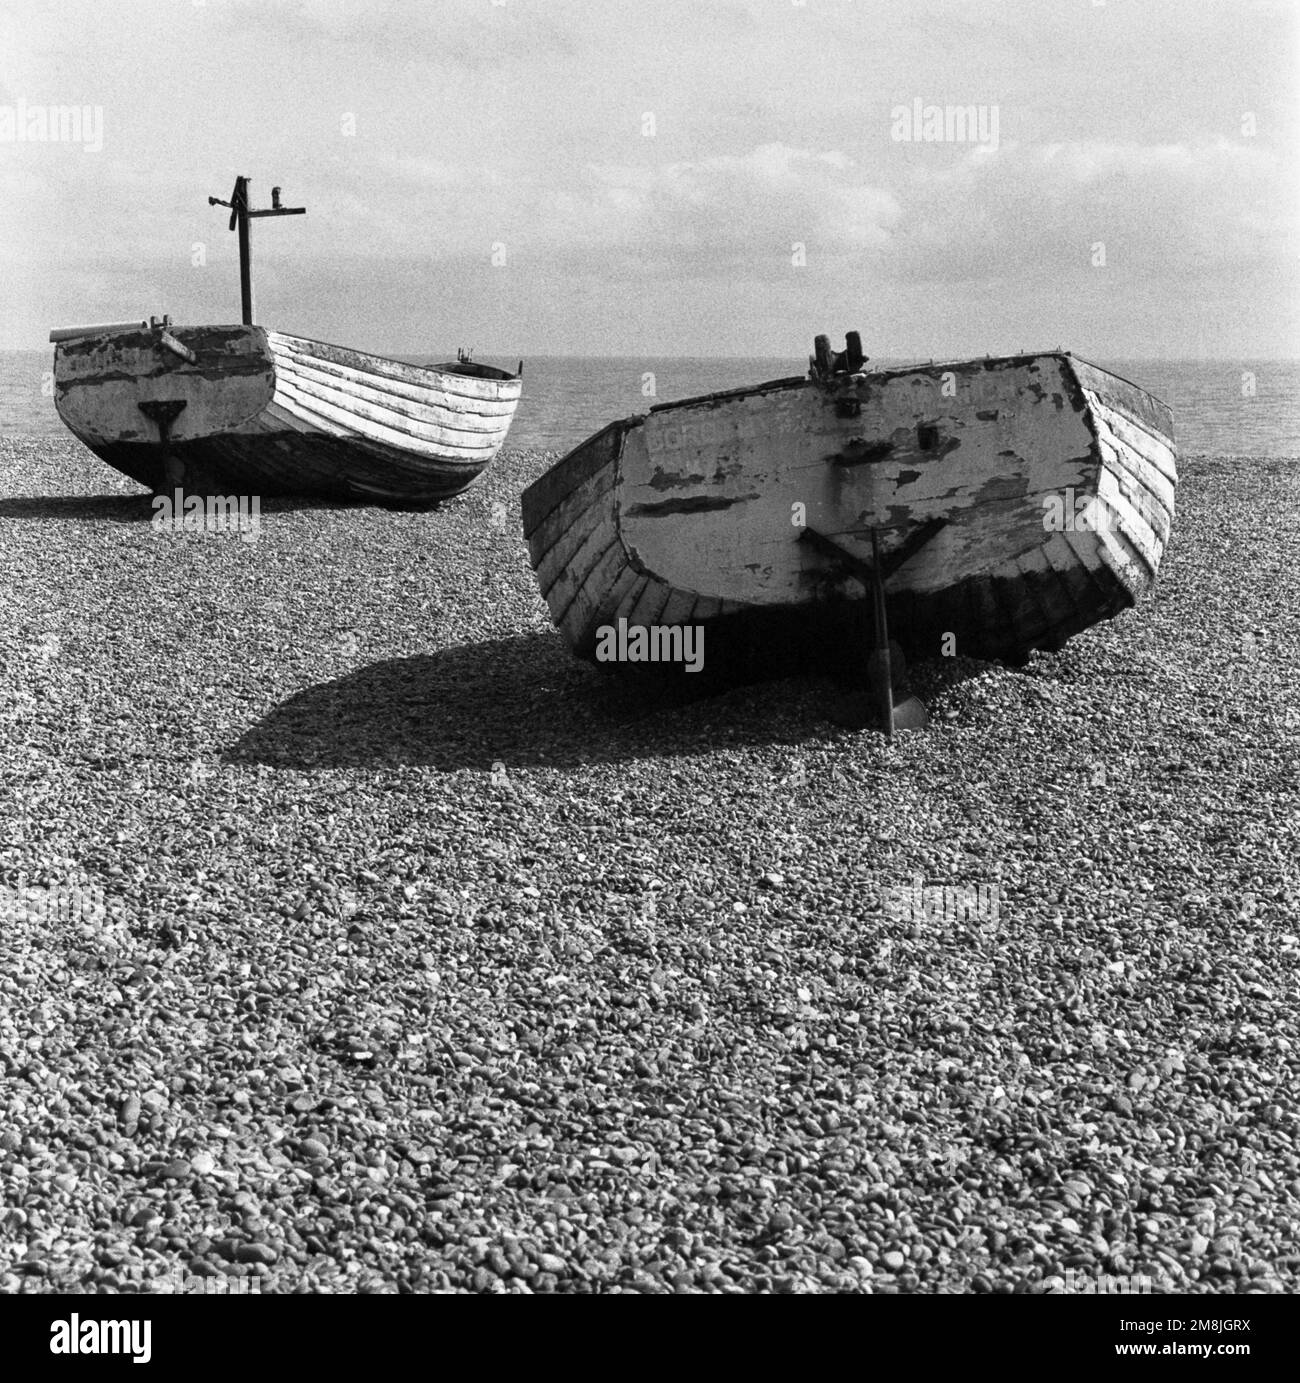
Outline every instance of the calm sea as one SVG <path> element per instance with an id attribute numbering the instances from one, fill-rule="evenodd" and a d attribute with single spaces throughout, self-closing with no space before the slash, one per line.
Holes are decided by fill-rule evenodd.
<path id="1" fill-rule="evenodd" d="M 525 361 L 524 394 L 509 437 L 510 445 L 565 452 L 613 419 L 644 411 L 652 404 L 807 372 L 807 358 L 620 358 L 534 357 Z M 1186 455 L 1300 456 L 1300 361 L 1102 361 L 1098 364 L 1142 386 L 1172 406 L 1179 450 Z M 52 351 L 0 353 L 0 435 L 67 436 L 47 391 Z M 484 361 L 512 368 L 516 361 L 483 357 Z M 455 356 L 407 358 L 424 364 Z"/>

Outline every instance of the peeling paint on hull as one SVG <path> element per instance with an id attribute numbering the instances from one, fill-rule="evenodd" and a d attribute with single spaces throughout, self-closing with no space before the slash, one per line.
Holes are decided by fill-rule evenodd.
<path id="1" fill-rule="evenodd" d="M 706 657 L 747 678 L 803 665 L 860 634 L 865 589 L 842 565 L 798 540 L 804 523 L 870 561 L 870 530 L 877 527 L 886 556 L 923 522 L 942 519 L 940 531 L 888 580 L 891 632 L 912 656 L 934 656 L 951 634 L 957 654 L 1019 660 L 1032 648 L 1055 648 L 1075 634 L 1133 604 L 1152 588 L 1172 521 L 1177 468 L 1169 409 L 1135 386 L 1070 356 L 1054 353 L 877 372 L 843 384 L 838 401 L 809 380 L 790 380 L 667 405 L 608 427 L 559 462 L 523 494 L 524 527 L 534 568 L 556 625 L 579 656 L 593 656 L 597 628 L 614 622 L 706 625 Z M 1062 496 L 1105 517 L 1104 530 L 1047 528 L 1045 504 Z"/>
<path id="2" fill-rule="evenodd" d="M 251 326 L 171 328 L 171 334 L 197 356 L 191 363 L 160 347 L 151 331 L 117 331 L 58 343 L 55 358 L 55 402 L 68 428 L 111 466 L 160 494 L 180 486 L 190 493 L 361 499 L 392 503 L 431 502 L 457 494 L 481 473 L 505 440 L 522 389 L 519 378 L 490 367 L 459 363 L 426 369 Z M 140 408 L 183 402 L 164 433 L 156 418 Z"/>

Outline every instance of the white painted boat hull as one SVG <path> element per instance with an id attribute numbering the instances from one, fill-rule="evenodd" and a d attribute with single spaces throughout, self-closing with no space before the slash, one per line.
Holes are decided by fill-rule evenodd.
<path id="1" fill-rule="evenodd" d="M 54 402 L 66 426 L 109 464 L 158 493 L 294 495 L 399 503 L 436 501 L 460 492 L 480 474 L 505 441 L 522 388 L 518 375 L 466 362 L 420 367 L 256 327 L 169 327 L 169 336 L 195 358 L 189 361 L 164 345 L 153 331 L 128 327 L 56 342 Z M 160 424 L 158 406 L 179 406 L 172 419 Z"/>
<path id="2" fill-rule="evenodd" d="M 1169 408 L 1137 387 L 1064 353 L 938 364 L 841 378 L 832 390 L 808 379 L 793 379 L 670 404 L 608 427 L 559 463 L 523 494 L 524 536 L 555 624 L 578 655 L 593 657 L 600 629 L 626 619 L 630 626 L 704 625 L 714 654 L 750 675 L 819 656 L 834 639 L 861 638 L 866 589 L 856 563 L 870 563 L 873 527 L 885 560 L 924 524 L 938 530 L 886 582 L 891 633 L 914 657 L 948 653 L 1022 661 L 1032 647 L 1048 648 L 1135 603 L 1153 586 L 1173 518 L 1176 464 Z M 831 539 L 845 555 L 842 561 L 802 539 L 805 527 Z"/>

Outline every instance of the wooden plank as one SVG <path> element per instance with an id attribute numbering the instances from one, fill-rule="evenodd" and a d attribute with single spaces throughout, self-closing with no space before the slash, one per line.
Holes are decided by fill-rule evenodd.
<path id="1" fill-rule="evenodd" d="M 777 392 L 809 386 L 811 382 L 806 375 L 789 376 L 752 386 L 742 386 L 709 394 L 664 402 L 652 406 L 650 412 L 655 414 L 676 409 L 695 408 L 699 406 L 746 399 L 772 392 Z"/>
<path id="2" fill-rule="evenodd" d="M 1098 534 L 1065 530 L 1057 535 L 1073 558 L 1073 566 L 1060 568 L 1063 578 L 1071 583 L 1077 594 L 1077 602 L 1082 610 L 1093 609 L 1107 609 L 1113 597 L 1113 586 L 1103 573 L 1104 563 L 1099 552 Z"/>
<path id="3" fill-rule="evenodd" d="M 430 381 L 430 367 L 416 366 L 352 349 L 282 333 L 269 333 L 274 338 L 273 349 L 281 348 L 355 370 L 363 371 L 410 384 L 427 386 Z M 456 389 L 467 397 L 488 401 L 501 397 L 502 386 L 522 387 L 516 379 L 500 371 L 500 378 L 482 378 L 472 375 L 456 375 Z M 452 373 L 454 369 L 445 367 L 436 373 L 445 374 Z"/>
<path id="4" fill-rule="evenodd" d="M 1019 656 L 1029 647 L 1025 632 L 1037 619 L 1038 611 L 1014 560 L 1010 560 L 988 573 L 988 589 L 991 603 L 1000 613 L 1001 636 L 1008 655 Z"/>
<path id="5" fill-rule="evenodd" d="M 1067 573 L 1077 565 L 1077 557 L 1060 533 L 1053 533 L 1040 549 L 1057 582 L 1058 597 L 1062 607 L 1061 624 L 1074 623 L 1081 615 L 1082 608 L 1078 596 L 1078 586 L 1067 579 Z"/>
<path id="6" fill-rule="evenodd" d="M 671 598 L 674 588 L 666 582 L 652 575 L 651 581 L 640 599 L 628 615 L 629 626 L 636 625 L 650 626 L 659 623 L 661 614 Z"/>
<path id="7" fill-rule="evenodd" d="M 1117 452 L 1109 441 L 1103 438 L 1099 442 L 1103 458 L 1098 478 L 1098 493 L 1102 495 L 1119 495 L 1140 515 L 1162 549 L 1172 529 L 1173 511 L 1171 506 L 1167 507 L 1133 472 L 1123 452 Z"/>
<path id="8" fill-rule="evenodd" d="M 1084 395 L 1092 412 L 1095 426 L 1114 440 L 1116 445 L 1127 449 L 1146 466 L 1150 467 L 1172 486 L 1177 483 L 1176 450 L 1170 439 L 1145 427 L 1138 421 L 1107 406 L 1103 400 L 1086 389 Z"/>
<path id="9" fill-rule="evenodd" d="M 1051 633 L 1057 624 L 1042 595 L 1039 576 L 1022 564 L 1023 554 L 1017 554 L 997 574 L 1004 578 L 1004 583 L 995 588 L 1008 612 L 1014 632 L 1016 654 L 1026 653 L 1035 643 Z"/>
<path id="10" fill-rule="evenodd" d="M 1107 512 L 1109 526 L 1121 530 L 1128 541 L 1141 552 L 1144 563 L 1149 567 L 1152 577 L 1158 567 L 1166 540 L 1120 490 L 1110 472 L 1103 470 L 1096 500 Z"/>
<path id="11" fill-rule="evenodd" d="M 867 584 L 873 581 L 874 575 L 871 563 L 849 549 L 839 541 L 810 527 L 806 527 L 798 534 L 798 540 L 828 559 L 852 572 Z"/>
<path id="12" fill-rule="evenodd" d="M 1131 488 L 1139 490 L 1149 498 L 1149 503 L 1172 517 L 1176 506 L 1176 485 L 1164 472 L 1118 438 L 1109 427 L 1103 425 L 1097 430 L 1102 462 L 1124 478 Z"/>
<path id="13" fill-rule="evenodd" d="M 466 441 L 435 441 L 405 428 L 394 426 L 368 416 L 357 408 L 336 406 L 314 394 L 304 394 L 281 376 L 276 382 L 276 401 L 312 421 L 331 424 L 334 432 L 359 438 L 374 439 L 426 456 L 462 455 L 491 457 L 499 448 L 492 440 L 472 444 Z"/>
<path id="14" fill-rule="evenodd" d="M 591 534 L 570 564 L 558 573 L 550 586 L 543 590 L 543 595 L 558 619 L 566 613 L 573 599 L 601 566 L 609 552 L 622 553 L 621 561 L 627 561 L 616 533 L 611 536 L 605 532 Z M 617 561 L 612 569 L 616 571 L 620 565 Z"/>
<path id="15" fill-rule="evenodd" d="M 311 371 L 314 376 L 345 381 L 362 389 L 372 388 L 417 404 L 436 406 L 468 415 L 490 418 L 513 417 L 521 391 L 518 381 L 501 382 L 495 397 L 463 393 L 458 388 L 461 377 L 434 370 L 425 371 L 424 383 L 419 385 L 381 373 L 360 370 L 312 355 L 307 351 L 285 344 L 289 339 L 278 333 L 267 333 L 277 367 L 299 371 Z"/>
<path id="16" fill-rule="evenodd" d="M 674 590 L 657 618 L 657 623 L 669 626 L 686 624 L 699 597 L 696 592 Z"/>
<path id="17" fill-rule="evenodd" d="M 975 614 L 974 622 L 985 642 L 989 644 L 1000 646 L 1014 640 L 1014 629 L 1010 626 L 1003 608 L 996 600 L 988 574 L 982 573 L 971 580 L 970 595 Z"/>
<path id="18" fill-rule="evenodd" d="M 1156 577 L 1156 568 L 1120 524 L 1116 528 L 1099 532 L 1097 549 L 1099 561 L 1111 570 L 1135 599 L 1153 585 Z"/>
<path id="19" fill-rule="evenodd" d="M 254 306 L 251 271 L 251 237 L 248 216 L 248 178 L 240 175 L 236 180 L 235 191 L 232 197 L 232 219 L 237 223 L 240 270 L 242 322 L 251 325 L 254 321 Z"/>
<path id="20" fill-rule="evenodd" d="M 723 613 L 723 602 L 715 598 L 699 595 L 695 602 L 690 617 L 693 622 L 702 622 L 716 618 Z"/>
<path id="21" fill-rule="evenodd" d="M 321 430 L 317 424 L 284 407 L 273 399 L 255 423 L 256 430 L 262 432 L 288 430 L 298 433 L 308 434 L 315 433 Z M 344 435 L 340 429 L 332 429 L 339 435 Z"/>
<path id="22" fill-rule="evenodd" d="M 539 562 L 534 564 L 537 580 L 543 592 L 549 591 L 567 569 L 580 563 L 582 552 L 603 551 L 617 538 L 617 526 L 612 512 L 607 512 L 601 517 L 588 510 L 584 515 L 584 523 L 571 528 L 560 542 Z"/>
<path id="23" fill-rule="evenodd" d="M 573 630 L 572 643 L 575 650 L 584 648 L 589 643 L 594 642 L 601 627 L 615 624 L 625 601 L 634 601 L 651 578 L 627 564 L 603 591 L 582 591 L 569 609 L 565 628 Z"/>
<path id="24" fill-rule="evenodd" d="M 512 422 L 513 408 L 488 414 L 460 409 L 454 399 L 437 400 L 432 397 L 422 401 L 411 400 L 409 396 L 392 394 L 382 388 L 345 380 L 294 362 L 287 365 L 282 358 L 277 363 L 277 374 L 294 381 L 299 388 L 309 392 L 319 392 L 324 397 L 354 398 L 389 412 L 448 429 L 472 433 L 504 435 Z"/>
<path id="25" fill-rule="evenodd" d="M 601 616 L 609 610 L 609 596 L 618 578 L 628 565 L 626 553 L 617 540 L 600 556 L 581 582 L 575 584 L 567 600 L 561 605 L 553 591 L 548 601 L 557 625 L 565 630 L 571 644 L 582 630 L 588 626 L 593 618 Z"/>
<path id="26" fill-rule="evenodd" d="M 1093 396 L 1091 402 L 1113 412 L 1124 412 L 1150 435 L 1169 443 L 1173 440 L 1172 412 L 1167 405 L 1136 385 L 1075 356 L 1069 356 L 1068 361 L 1072 375 L 1084 392 Z"/>
<path id="27" fill-rule="evenodd" d="M 636 578 L 628 583 L 621 574 L 611 591 L 612 598 L 605 604 L 611 621 L 627 617 L 629 613 L 636 605 L 645 589 L 654 581 L 649 575 L 634 568 L 628 568 Z"/>
<path id="28" fill-rule="evenodd" d="M 555 509 L 527 535 L 527 539 L 534 567 L 563 539 L 566 533 L 578 529 L 587 531 L 607 515 L 612 516 L 614 512 L 613 494 L 615 481 L 615 468 L 611 466 L 601 470 L 581 483 L 571 494 L 564 504 Z"/>
<path id="29" fill-rule="evenodd" d="M 615 465 L 621 452 L 628 424 L 622 420 L 610 424 L 569 454 L 523 491 L 520 499 L 525 535 L 529 536 L 553 511 L 564 505 L 570 495 L 589 478 L 606 466 Z"/>
<path id="30" fill-rule="evenodd" d="M 148 330 L 149 324 L 147 318 L 137 321 L 90 325 L 52 330 L 49 334 L 48 341 L 54 344 L 86 337 L 126 331 L 137 332 Z"/>
<path id="31" fill-rule="evenodd" d="M 406 408 L 381 402 L 377 404 L 354 392 L 321 385 L 299 374 L 279 371 L 277 375 L 277 386 L 291 393 L 292 397 L 316 400 L 336 410 L 424 440 L 452 447 L 474 449 L 490 446 L 499 446 L 506 436 L 508 425 L 495 427 L 490 432 L 478 429 L 466 429 L 428 421 Z"/>
<path id="32" fill-rule="evenodd" d="M 1028 594 L 1039 614 L 1039 618 L 1028 632 L 1035 638 L 1060 626 L 1063 608 L 1053 568 L 1042 545 L 1017 555 L 1014 560 Z"/>

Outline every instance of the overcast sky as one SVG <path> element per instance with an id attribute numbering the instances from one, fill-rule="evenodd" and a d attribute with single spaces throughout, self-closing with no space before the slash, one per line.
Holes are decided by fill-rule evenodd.
<path id="1" fill-rule="evenodd" d="M 1297 9 L 1288 0 L 472 0 L 0 0 L 0 347 L 41 347 L 51 327 L 169 312 L 179 323 L 239 320 L 236 239 L 206 196 L 228 197 L 236 173 L 250 176 L 255 205 L 268 205 L 272 183 L 309 215 L 253 224 L 258 321 L 300 334 L 390 353 L 440 352 L 463 342 L 483 354 L 806 355 L 815 332 L 858 329 L 871 356 L 944 356 L 1061 346 L 1095 357 L 1262 357 L 1298 355 Z M 916 104 L 983 107 L 983 138 L 903 139 Z M 88 120 L 81 144 L 28 136 L 34 106 L 102 107 L 101 137 Z"/>

